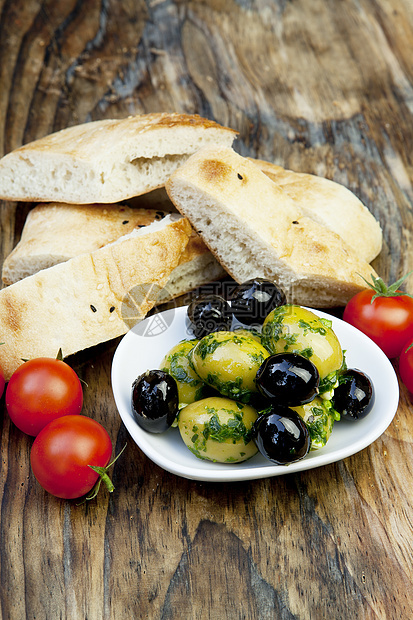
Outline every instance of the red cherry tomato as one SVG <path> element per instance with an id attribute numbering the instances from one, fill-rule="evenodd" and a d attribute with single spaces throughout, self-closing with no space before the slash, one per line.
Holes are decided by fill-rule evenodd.
<path id="1" fill-rule="evenodd" d="M 35 436 L 51 421 L 61 416 L 80 414 L 83 403 L 83 395 L 81 383 L 75 371 L 67 364 L 61 360 L 50 358 L 36 358 L 22 364 L 12 375 L 6 389 L 6 407 L 9 415 L 14 424 L 22 431 L 30 435 Z"/>
<path id="2" fill-rule="evenodd" d="M 374 278 L 375 283 L 380 281 L 385 290 L 379 291 L 375 288 L 367 289 L 355 295 L 348 303 L 344 311 L 343 319 L 357 328 L 371 338 L 384 352 L 390 359 L 399 356 L 406 341 L 413 338 L 413 298 L 394 289 L 404 278 L 400 280 L 391 287 L 385 287 L 381 280 Z"/>
<path id="3" fill-rule="evenodd" d="M 105 469 L 109 462 L 112 452 L 112 442 L 106 430 L 97 421 L 82 415 L 69 415 L 52 420 L 37 436 L 33 443 L 31 450 L 31 465 L 33 473 L 40 484 L 45 490 L 57 497 L 67 499 L 72 499 L 81 497 L 90 491 L 98 480 L 100 475 L 108 477 L 105 471 L 97 472 L 89 466 Z"/>
<path id="4" fill-rule="evenodd" d="M 400 376 L 402 381 L 410 392 L 413 393 L 413 342 L 409 341 L 405 345 L 400 355 L 399 364 L 399 370 Z"/>

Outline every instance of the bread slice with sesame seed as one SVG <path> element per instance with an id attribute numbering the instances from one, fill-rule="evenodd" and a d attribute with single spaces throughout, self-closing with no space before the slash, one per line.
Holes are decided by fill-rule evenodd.
<path id="1" fill-rule="evenodd" d="M 162 220 L 126 235 L 94 252 L 80 255 L 23 279 L 0 291 L 0 331 L 3 343 L 0 349 L 0 365 L 7 381 L 23 360 L 43 356 L 55 358 L 60 348 L 64 357 L 125 334 L 134 324 L 143 319 L 157 301 L 159 294 L 167 283 L 172 272 L 178 265 L 192 233 L 188 220 L 178 215 L 169 215 Z"/>
<path id="2" fill-rule="evenodd" d="M 78 255 L 93 252 L 129 233 L 163 219 L 169 213 L 158 209 L 132 208 L 127 205 L 75 205 L 52 203 L 44 203 L 36 206 L 28 213 L 19 242 L 3 263 L 2 276 L 4 284 L 10 285 L 41 270 L 71 259 Z M 224 277 L 226 273 L 193 229 L 188 244 L 177 267 L 173 270 L 167 284 L 161 291 L 158 303 L 163 303 L 188 292 L 195 288 Z M 169 202 L 169 208 L 174 209 L 173 205 Z"/>
<path id="3" fill-rule="evenodd" d="M 290 302 L 316 307 L 342 306 L 355 294 L 365 287 L 362 276 L 368 279 L 374 271 L 368 263 L 357 257 L 340 236 L 312 218 L 311 213 L 294 200 L 258 168 L 256 164 L 237 154 L 230 148 L 211 148 L 205 147 L 192 156 L 176 171 L 172 174 L 166 185 L 167 193 L 178 210 L 190 220 L 193 227 L 229 274 L 239 283 L 258 275 L 273 280 L 284 289 Z"/>

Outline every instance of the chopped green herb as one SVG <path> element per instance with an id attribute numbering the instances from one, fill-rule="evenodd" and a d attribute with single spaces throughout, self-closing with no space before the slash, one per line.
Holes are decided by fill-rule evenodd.
<path id="1" fill-rule="evenodd" d="M 332 320 L 327 319 L 323 318 L 319 318 L 320 321 L 326 328 L 331 329 L 332 327 Z"/>
<path id="2" fill-rule="evenodd" d="M 320 326 L 314 327 L 311 325 L 312 324 L 307 322 L 302 319 L 300 319 L 298 323 L 299 327 L 303 329 L 304 331 L 304 335 L 308 332 L 314 333 L 318 333 L 324 336 L 325 335 L 327 334 L 327 330 L 324 326 L 318 327 Z"/>
<path id="3" fill-rule="evenodd" d="M 248 353 L 249 358 L 252 360 L 253 364 L 255 364 L 258 368 L 263 363 L 264 359 L 264 355 L 260 352 L 261 353 Z"/>
<path id="4" fill-rule="evenodd" d="M 335 421 L 340 419 L 339 413 L 335 411 L 330 401 L 327 401 L 320 399 L 321 404 L 312 406 L 303 418 L 309 432 L 311 440 L 311 448 L 312 450 L 321 448 L 325 446 L 331 434 Z"/>
<path id="5" fill-rule="evenodd" d="M 209 373 L 206 378 L 206 382 L 209 386 L 214 387 L 223 395 L 231 398 L 237 401 L 248 403 L 252 396 L 253 392 L 249 389 L 242 386 L 243 382 L 243 377 L 238 377 L 233 381 L 223 382 L 217 374 Z"/>
<path id="6" fill-rule="evenodd" d="M 245 445 L 247 445 L 251 439 L 251 433 L 246 428 L 241 416 L 237 415 L 233 418 L 229 418 L 227 424 L 222 424 L 215 412 L 204 426 L 203 433 L 205 440 L 210 439 L 222 443 L 232 439 L 235 444 L 238 440 L 243 440 Z M 236 414 L 237 412 L 232 411 L 231 413 Z"/>
<path id="7" fill-rule="evenodd" d="M 287 347 L 291 347 L 295 345 L 296 343 L 298 334 L 283 334 L 282 339 L 285 340 Z"/>
<path id="8" fill-rule="evenodd" d="M 308 347 L 299 351 L 294 351 L 294 352 L 299 354 L 308 359 L 310 359 L 314 353 L 314 350 L 310 347 Z"/>
<path id="9" fill-rule="evenodd" d="M 217 348 L 225 343 L 229 342 L 232 338 L 228 338 L 220 341 L 216 337 L 214 333 L 213 333 L 206 336 L 196 345 L 195 350 L 196 354 L 203 360 L 205 360 L 206 356 L 212 354 Z"/>
<path id="10" fill-rule="evenodd" d="M 334 389 L 337 383 L 338 378 L 338 374 L 337 371 L 335 371 L 330 373 L 325 377 L 320 380 L 319 387 L 319 393 L 322 394 L 329 392 Z"/>

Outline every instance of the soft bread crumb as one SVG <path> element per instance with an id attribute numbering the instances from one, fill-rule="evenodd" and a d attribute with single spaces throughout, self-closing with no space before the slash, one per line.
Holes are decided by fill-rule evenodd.
<path id="1" fill-rule="evenodd" d="M 148 114 L 117 120 L 110 119 L 86 123 L 65 129 L 23 146 L 8 154 L 0 160 L 0 198 L 9 200 L 46 201 L 57 201 L 75 204 L 112 203 L 140 195 L 164 185 L 171 173 L 191 154 L 206 145 L 231 145 L 237 132 L 196 115 L 166 114 Z"/>
<path id="2" fill-rule="evenodd" d="M 334 232 L 308 217 L 305 211 L 276 185 L 254 164 L 238 155 L 230 148 L 209 149 L 204 148 L 190 158 L 171 177 L 166 185 L 168 194 L 178 210 L 190 220 L 193 226 L 218 260 L 238 283 L 255 276 L 262 276 L 276 281 L 285 291 L 290 302 L 317 307 L 344 305 L 350 297 L 363 288 L 364 284 L 360 275 L 367 277 L 374 271 L 368 264 L 354 255 L 350 247 Z"/>

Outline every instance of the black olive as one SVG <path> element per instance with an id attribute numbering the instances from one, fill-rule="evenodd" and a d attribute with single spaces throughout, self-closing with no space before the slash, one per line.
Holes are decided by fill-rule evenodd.
<path id="1" fill-rule="evenodd" d="M 363 372 L 353 369 L 349 369 L 340 374 L 338 387 L 334 391 L 332 402 L 333 406 L 340 414 L 342 418 L 352 420 L 358 420 L 364 418 L 371 410 L 373 403 L 373 387 L 370 378 Z"/>
<path id="2" fill-rule="evenodd" d="M 273 309 L 286 304 L 286 297 L 284 291 L 278 287 L 273 282 L 263 278 L 257 277 L 245 282 L 237 286 L 230 295 L 231 307 L 234 316 L 241 322 L 249 325 L 254 324 L 262 324 L 266 317 Z"/>
<path id="3" fill-rule="evenodd" d="M 286 407 L 271 406 L 271 408 L 261 415 L 254 424 L 253 433 L 254 440 L 261 454 L 268 459 L 276 464 L 281 465 L 292 463 L 302 459 L 308 454 L 310 448 L 311 442 L 308 430 L 304 422 L 296 412 Z"/>
<path id="4" fill-rule="evenodd" d="M 219 295 L 212 295 L 197 296 L 188 307 L 187 314 L 191 324 L 191 330 L 196 338 L 201 338 L 212 332 L 219 331 L 227 331 L 231 329 L 232 319 L 231 308 L 226 300 Z"/>
<path id="5" fill-rule="evenodd" d="M 278 404 L 290 406 L 299 406 L 312 401 L 318 393 L 318 388 L 320 379 L 318 371 L 316 367 L 310 360 L 299 354 L 289 352 L 275 354 L 265 359 L 258 371 L 256 377 L 256 384 L 261 394 L 267 398 L 276 400 Z"/>
<path id="6" fill-rule="evenodd" d="M 175 419 L 178 412 L 178 405 L 179 401 L 177 384 L 175 379 L 166 372 L 159 370 L 152 370 L 146 372 L 138 377 L 132 384 L 132 411 L 137 424 L 145 430 L 154 433 L 161 433 L 167 430 L 171 426 Z"/>

